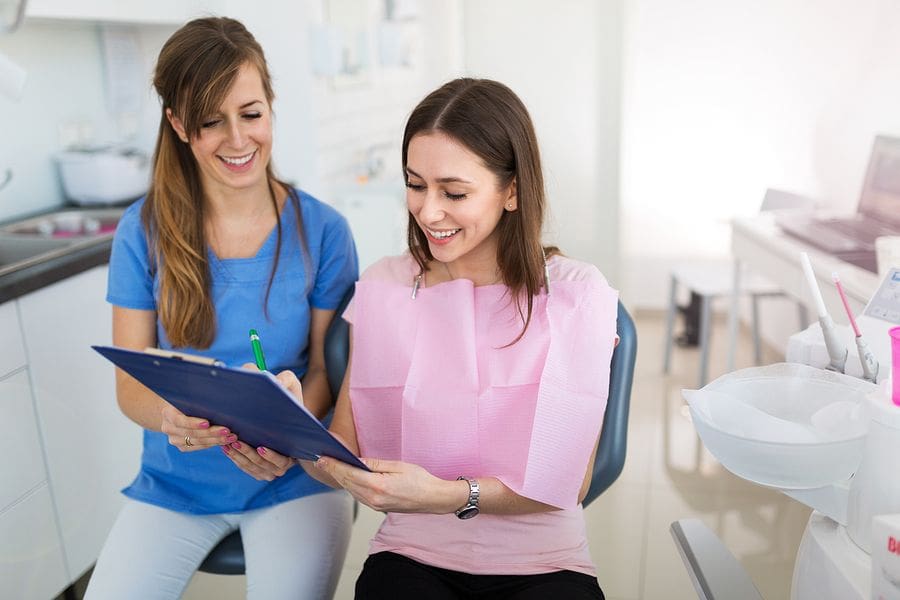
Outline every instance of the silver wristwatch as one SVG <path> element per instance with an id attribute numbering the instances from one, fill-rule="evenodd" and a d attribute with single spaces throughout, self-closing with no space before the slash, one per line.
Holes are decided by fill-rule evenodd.
<path id="1" fill-rule="evenodd" d="M 474 517 L 480 513 L 478 505 L 480 493 L 480 487 L 477 480 L 463 476 L 459 476 L 456 480 L 465 480 L 469 486 L 469 495 L 466 504 L 462 507 L 455 511 L 456 516 L 461 519 L 469 519 Z"/>

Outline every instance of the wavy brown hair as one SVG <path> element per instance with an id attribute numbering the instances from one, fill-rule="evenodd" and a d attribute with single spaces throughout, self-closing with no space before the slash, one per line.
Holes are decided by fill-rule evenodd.
<path id="1" fill-rule="evenodd" d="M 199 137 L 204 120 L 218 111 L 243 65 L 251 64 L 259 71 L 268 105 L 275 99 L 270 76 L 262 49 L 255 39 L 239 21 L 222 17 L 209 17 L 190 21 L 171 36 L 160 51 L 152 84 L 161 98 L 162 110 L 153 162 L 153 176 L 141 214 L 149 242 L 151 262 L 159 272 L 158 317 L 171 344 L 176 347 L 209 348 L 216 335 L 215 311 L 210 292 L 211 278 L 207 256 L 207 242 L 204 226 L 204 197 L 199 168 L 188 144 L 181 141 L 166 117 L 167 108 L 180 119 L 190 140 Z M 266 169 L 270 197 L 277 217 L 279 212 L 275 191 L 278 186 L 283 187 L 297 204 L 297 217 L 302 240 L 305 247 L 299 203 L 292 189 L 275 177 L 270 162 Z M 277 267 L 281 244 L 280 218 L 276 218 L 278 235 L 272 274 L 263 303 L 267 304 L 269 290 Z"/>
<path id="2" fill-rule="evenodd" d="M 407 121 L 402 144 L 402 165 L 404 178 L 408 181 L 407 164 L 409 143 L 415 135 L 439 132 L 452 137 L 478 156 L 486 167 L 496 176 L 498 188 L 502 189 L 516 181 L 517 211 L 504 211 L 497 225 L 497 261 L 503 281 L 515 299 L 524 324 L 523 330 L 513 343 L 522 337 L 530 322 L 534 298 L 544 285 L 544 257 L 560 252 L 554 247 L 542 247 L 541 240 L 546 201 L 539 149 L 532 121 L 525 106 L 512 90 L 499 82 L 485 79 L 459 78 L 445 84 L 425 97 L 415 108 Z M 434 258 L 429 249 L 427 238 L 410 213 L 408 221 L 408 244 L 411 254 L 424 272 Z"/>

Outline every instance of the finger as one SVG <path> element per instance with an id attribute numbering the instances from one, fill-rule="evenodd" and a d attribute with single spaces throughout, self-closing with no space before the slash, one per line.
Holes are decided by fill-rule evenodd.
<path id="1" fill-rule="evenodd" d="M 274 475 L 261 469 L 251 461 L 245 453 L 241 452 L 242 444 L 236 449 L 231 445 L 221 446 L 221 450 L 241 469 L 256 479 L 261 480 L 270 481 L 274 479 Z"/>
<path id="2" fill-rule="evenodd" d="M 264 460 L 271 464 L 274 469 L 281 471 L 282 475 L 293 463 L 293 459 L 268 448 L 263 446 L 256 447 L 257 454 Z"/>
<path id="3" fill-rule="evenodd" d="M 280 371 L 276 376 L 276 378 L 285 389 L 295 397 L 302 401 L 303 400 L 302 387 L 301 383 L 294 372 L 289 370 Z"/>
<path id="4" fill-rule="evenodd" d="M 373 458 L 359 458 L 372 472 L 381 473 L 404 472 L 406 463 L 395 461 Z"/>
<path id="5" fill-rule="evenodd" d="M 162 413 L 163 421 L 168 422 L 176 427 L 184 429 L 207 429 L 211 426 L 207 419 L 197 417 L 187 416 L 175 407 L 171 405 L 168 405 L 163 408 Z"/>
<path id="6" fill-rule="evenodd" d="M 256 364 L 254 363 L 249 362 L 241 364 L 241 368 L 243 369 L 255 371 L 259 371 L 260 370 Z"/>
<path id="7" fill-rule="evenodd" d="M 254 465 L 259 471 L 264 473 L 272 478 L 282 476 L 291 464 L 290 460 L 273 451 L 274 462 L 267 458 L 254 447 L 239 440 L 229 445 L 232 450 L 241 454 L 247 462 Z"/>

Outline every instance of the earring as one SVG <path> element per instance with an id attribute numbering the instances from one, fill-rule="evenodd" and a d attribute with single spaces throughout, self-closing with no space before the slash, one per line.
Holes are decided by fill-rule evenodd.
<path id="1" fill-rule="evenodd" d="M 512 203 L 509 203 L 505 206 L 507 206 L 507 209 L 512 210 L 513 208 L 513 207 Z"/>

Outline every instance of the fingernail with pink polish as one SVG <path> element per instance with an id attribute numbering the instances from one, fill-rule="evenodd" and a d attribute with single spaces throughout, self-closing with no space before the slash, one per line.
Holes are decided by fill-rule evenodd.
<path id="1" fill-rule="evenodd" d="M 231 433 L 228 429 L 224 429 L 220 431 L 220 435 L 225 436 L 229 436 Z"/>
<path id="2" fill-rule="evenodd" d="M 260 447 L 257 448 L 257 452 L 262 456 L 265 456 L 267 453 L 267 451 L 265 447 L 260 446 Z"/>
<path id="3" fill-rule="evenodd" d="M 208 429 L 210 426 L 209 422 L 203 422 L 199 424 L 198 427 L 202 429 Z"/>
<path id="4" fill-rule="evenodd" d="M 233 442 L 232 444 L 231 442 L 231 447 L 237 450 L 241 448 L 241 444 L 238 442 Z"/>

